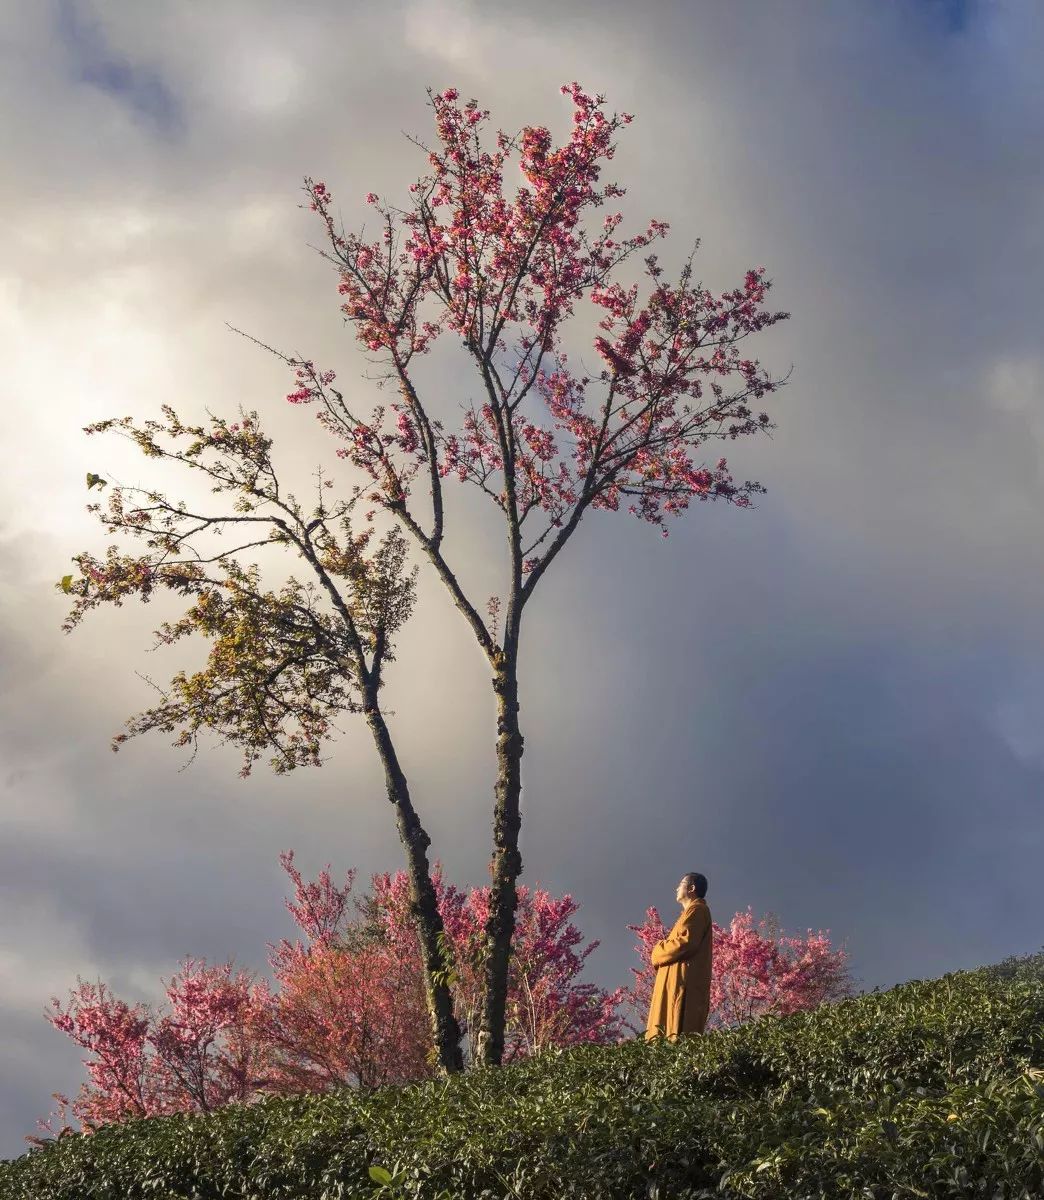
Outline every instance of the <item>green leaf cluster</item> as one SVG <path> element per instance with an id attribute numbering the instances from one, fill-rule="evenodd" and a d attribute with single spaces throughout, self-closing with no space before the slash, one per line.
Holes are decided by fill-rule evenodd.
<path id="1" fill-rule="evenodd" d="M 0 1166 L 2 1200 L 119 1200 L 235 1197 L 246 1200 L 339 1200 L 344 1197 L 577 1199 L 836 1198 L 976 1197 L 1030 1200 L 1044 1196 L 1044 954 L 995 967 L 909 983 L 784 1018 L 770 1018 L 674 1044 L 636 1042 L 550 1052 L 511 1067 L 366 1094 L 349 1090 L 230 1106 L 210 1115 L 181 1115 L 107 1127 L 92 1135 L 67 1136 Z"/>

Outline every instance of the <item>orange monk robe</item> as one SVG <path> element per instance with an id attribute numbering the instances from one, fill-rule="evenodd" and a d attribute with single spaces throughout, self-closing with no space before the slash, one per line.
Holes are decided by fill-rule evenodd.
<path id="1" fill-rule="evenodd" d="M 686 904 L 669 935 L 654 946 L 651 953 L 651 964 L 657 968 L 645 1038 L 660 1036 L 676 1037 L 681 1033 L 703 1033 L 709 1014 L 713 935 L 710 911 L 705 901 L 698 899 Z"/>

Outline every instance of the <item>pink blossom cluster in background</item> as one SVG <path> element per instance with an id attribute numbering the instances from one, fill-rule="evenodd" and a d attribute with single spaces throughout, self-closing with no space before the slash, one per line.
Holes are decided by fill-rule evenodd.
<path id="1" fill-rule="evenodd" d="M 735 914 L 727 927 L 712 923 L 713 946 L 709 1028 L 724 1028 L 770 1014 L 782 1016 L 843 998 L 852 993 L 846 950 L 832 947 L 827 932 L 809 930 L 804 938 L 784 936 L 771 916 L 757 922 L 750 908 L 745 912 Z M 635 950 L 644 966 L 632 969 L 635 980 L 627 995 L 636 1015 L 643 1019 L 649 1008 L 655 972 L 649 963 L 652 947 L 669 933 L 656 908 L 651 907 L 643 924 L 628 927 L 637 937 Z"/>
<path id="2" fill-rule="evenodd" d="M 353 871 L 338 885 L 327 868 L 313 881 L 304 880 L 288 851 L 280 859 L 294 890 L 286 905 L 303 937 L 269 946 L 273 986 L 233 967 L 188 959 L 165 987 L 165 1003 L 159 1012 L 120 1000 L 102 983 L 80 982 L 65 1004 L 54 998 L 48 1020 L 84 1050 L 88 1077 L 75 1100 L 58 1094 L 59 1110 L 42 1128 L 49 1133 L 71 1113 L 86 1130 L 115 1121 L 182 1111 L 208 1111 L 228 1102 L 342 1086 L 375 1087 L 433 1075 L 422 963 L 412 919 L 407 873 L 374 875 L 370 894 L 355 901 Z M 519 1058 L 551 1046 L 620 1040 L 625 1028 L 619 1010 L 624 990 L 610 992 L 577 979 L 596 943 L 587 943 L 572 919 L 580 906 L 570 896 L 556 897 L 541 889 L 519 889 L 519 923 L 509 993 L 508 1058 Z M 445 883 L 437 868 L 434 879 L 447 934 L 447 963 L 465 1030 L 478 1017 L 481 982 L 479 959 L 490 889 L 462 890 Z"/>

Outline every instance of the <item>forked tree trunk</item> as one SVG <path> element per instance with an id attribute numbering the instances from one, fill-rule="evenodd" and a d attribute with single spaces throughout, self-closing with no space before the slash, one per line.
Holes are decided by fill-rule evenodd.
<path id="1" fill-rule="evenodd" d="M 460 1028 L 454 1012 L 453 998 L 448 979 L 449 965 L 445 957 L 444 930 L 426 852 L 431 842 L 412 805 L 406 778 L 399 764 L 383 713 L 374 705 L 367 708 L 366 717 L 385 769 L 388 800 L 395 806 L 399 836 L 406 853 L 411 890 L 412 914 L 420 943 L 427 1002 L 438 1066 L 443 1073 L 449 1074 L 463 1071 Z"/>
<path id="2" fill-rule="evenodd" d="M 520 825 L 521 764 L 523 741 L 519 726 L 517 667 L 517 645 L 516 641 L 492 681 L 497 701 L 497 772 L 493 826 L 492 882 L 489 913 L 486 926 L 483 1003 L 475 1054 L 477 1061 L 485 1065 L 500 1065 L 503 1058 L 508 977 L 517 903 L 516 881 L 523 868 L 518 845 Z"/>

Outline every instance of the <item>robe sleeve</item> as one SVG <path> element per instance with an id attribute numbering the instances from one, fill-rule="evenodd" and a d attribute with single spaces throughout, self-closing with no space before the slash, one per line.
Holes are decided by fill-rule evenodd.
<path id="1" fill-rule="evenodd" d="M 651 965 L 656 968 L 678 962 L 684 961 L 695 954 L 709 925 L 709 916 L 704 906 L 697 906 L 672 930 L 670 935 L 656 944 L 651 951 Z"/>

